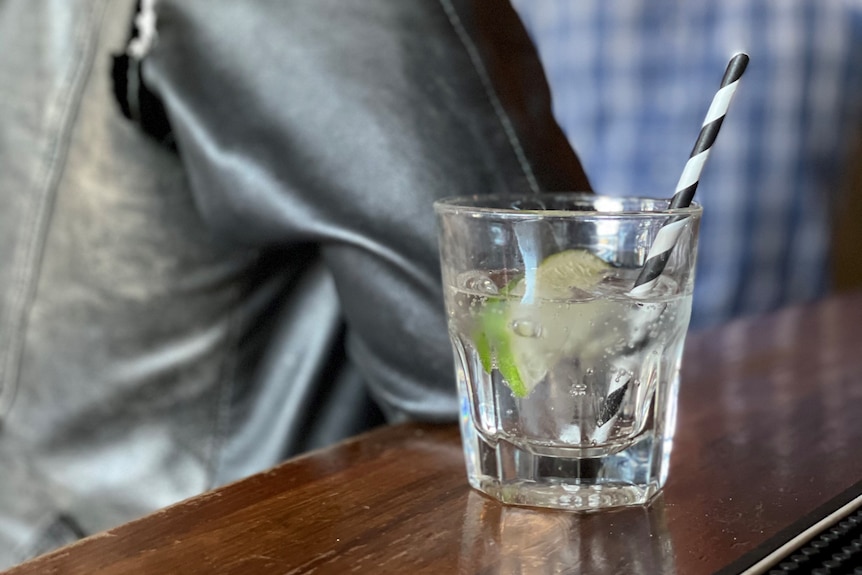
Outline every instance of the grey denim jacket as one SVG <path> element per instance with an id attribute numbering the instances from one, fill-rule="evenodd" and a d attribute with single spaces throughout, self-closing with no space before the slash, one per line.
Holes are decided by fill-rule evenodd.
<path id="1" fill-rule="evenodd" d="M 157 32 L 126 77 L 127 113 L 138 121 L 154 101 L 163 105 L 169 129 L 159 141 L 122 117 L 111 86 L 111 55 L 126 47 L 135 6 L 131 0 L 4 0 L 0 5 L 0 568 L 267 467 L 304 450 L 328 444 L 384 421 L 455 419 L 457 409 L 438 267 L 432 202 L 440 196 L 559 188 L 584 189 L 587 185 L 577 159 L 550 115 L 550 99 L 532 46 L 508 3 L 459 0 L 161 0 L 133 27 Z"/>

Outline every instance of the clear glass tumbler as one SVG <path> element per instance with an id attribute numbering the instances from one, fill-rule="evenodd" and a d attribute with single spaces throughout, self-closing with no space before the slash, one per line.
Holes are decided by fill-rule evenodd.
<path id="1" fill-rule="evenodd" d="M 563 193 L 510 197 L 489 195 L 446 199 L 436 202 L 445 298 L 461 403 L 461 429 L 469 482 L 473 487 L 506 503 L 573 510 L 588 510 L 646 503 L 665 485 L 675 425 L 679 367 L 690 315 L 701 207 L 668 210 L 668 201 L 644 198 L 611 198 L 591 194 Z M 659 229 L 672 222 L 681 229 L 659 277 L 648 290 L 632 290 Z"/>

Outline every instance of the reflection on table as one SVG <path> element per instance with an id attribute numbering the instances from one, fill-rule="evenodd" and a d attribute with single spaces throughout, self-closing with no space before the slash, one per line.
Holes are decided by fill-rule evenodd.
<path id="1" fill-rule="evenodd" d="M 476 492 L 469 492 L 461 535 L 461 546 L 458 564 L 458 573 L 542 575 L 549 573 L 623 573 L 635 575 L 676 574 L 672 540 L 666 525 L 663 499 L 659 497 L 648 510 L 643 508 L 626 509 L 599 514 L 572 514 L 503 506 Z"/>

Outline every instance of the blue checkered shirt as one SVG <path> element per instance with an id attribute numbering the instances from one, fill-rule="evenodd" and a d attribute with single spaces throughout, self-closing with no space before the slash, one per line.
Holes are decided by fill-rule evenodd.
<path id="1" fill-rule="evenodd" d="M 730 55 L 742 50 L 752 59 L 702 175 L 696 198 L 704 207 L 692 325 L 705 327 L 742 314 L 763 312 L 793 302 L 812 300 L 828 290 L 829 228 L 850 153 L 859 139 L 862 104 L 862 3 L 858 0 L 723 0 L 719 2 L 680 2 L 676 0 L 513 0 L 538 48 L 552 89 L 555 115 L 581 158 L 596 191 L 613 195 L 671 196 Z"/>

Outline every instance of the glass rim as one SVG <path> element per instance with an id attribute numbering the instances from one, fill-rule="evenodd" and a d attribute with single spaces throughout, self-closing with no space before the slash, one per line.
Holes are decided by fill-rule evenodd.
<path id="1" fill-rule="evenodd" d="M 520 209 L 509 207 L 493 207 L 485 205 L 476 205 L 480 202 L 512 202 L 530 199 L 556 198 L 575 199 L 579 198 L 588 199 L 592 203 L 597 199 L 604 199 L 615 202 L 653 202 L 658 205 L 669 202 L 669 198 L 658 198 L 642 196 L 613 196 L 588 192 L 539 192 L 531 193 L 480 194 L 451 196 L 438 199 L 433 204 L 434 210 L 439 214 L 445 213 L 456 214 L 460 213 L 493 217 L 516 218 L 574 218 L 648 218 L 672 216 L 699 216 L 702 212 L 702 206 L 694 200 L 688 208 L 668 208 L 649 210 L 612 210 Z"/>

